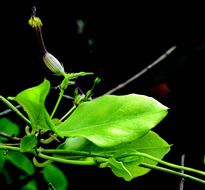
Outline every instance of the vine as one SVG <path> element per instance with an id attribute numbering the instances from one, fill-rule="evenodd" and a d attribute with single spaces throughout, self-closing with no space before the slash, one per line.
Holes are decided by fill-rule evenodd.
<path id="1" fill-rule="evenodd" d="M 44 167 L 43 174 L 51 189 L 57 189 L 63 183 L 66 190 L 67 186 L 65 177 L 60 169 L 56 167 L 53 163 L 57 162 L 65 164 L 96 166 L 100 168 L 109 167 L 114 175 L 128 181 L 140 176 L 145 175 L 153 169 L 165 172 L 205 184 L 204 180 L 188 173 L 188 172 L 205 177 L 205 172 L 193 168 L 182 166 L 167 162 L 163 160 L 164 156 L 170 151 L 171 147 L 168 143 L 152 130 L 156 126 L 165 118 L 168 113 L 169 108 L 162 104 L 158 101 L 151 97 L 132 93 L 127 95 L 115 95 L 107 94 L 93 99 L 93 92 L 96 85 L 101 81 L 98 77 L 94 80 L 92 88 L 83 94 L 76 83 L 76 79 L 80 77 L 87 77 L 95 74 L 91 72 L 67 73 L 62 65 L 52 54 L 47 51 L 43 40 L 42 29 L 42 22 L 40 18 L 33 14 L 29 20 L 29 25 L 34 29 L 42 51 L 43 60 L 46 66 L 55 74 L 63 78 L 59 87 L 60 93 L 53 109 L 51 113 L 48 112 L 45 103 L 50 93 L 51 83 L 49 80 L 45 79 L 39 84 L 24 90 L 19 93 L 14 97 L 6 97 L 0 96 L 0 100 L 13 111 L 26 123 L 25 132 L 23 137 L 18 137 L 20 128 L 6 118 L 0 118 L 0 167 L 4 173 L 8 181 L 11 180 L 6 170 L 5 162 L 9 161 L 25 172 L 24 179 L 35 174 L 35 167 Z M 56 118 L 56 113 L 66 94 L 68 86 L 74 86 L 73 98 L 70 98 L 72 105 L 64 115 L 60 118 Z M 35 180 L 28 184 L 34 188 L 37 185 Z M 23 164 L 19 166 L 19 161 L 27 162 L 27 167 Z M 17 108 L 11 102 L 19 103 Z M 18 106 L 23 108 L 24 112 L 19 111 Z M 28 159 L 27 155 L 29 155 L 32 159 Z M 51 148 L 46 148 L 52 144 Z M 55 142 L 55 146 L 51 143 Z"/>

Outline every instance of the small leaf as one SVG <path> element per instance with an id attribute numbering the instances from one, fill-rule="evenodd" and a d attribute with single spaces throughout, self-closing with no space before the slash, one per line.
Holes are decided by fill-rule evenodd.
<path id="1" fill-rule="evenodd" d="M 114 95 L 105 95 L 98 98 L 94 100 L 80 104 L 72 114 L 62 123 L 58 127 L 58 133 L 63 136 L 69 137 L 80 136 L 84 137 L 88 139 L 97 145 L 103 147 L 109 147 L 128 142 L 132 141 L 141 137 L 147 133 L 161 121 L 167 114 L 167 107 L 163 105 L 153 98 L 142 95 L 131 94 L 129 95 L 116 96 Z"/>
<path id="2" fill-rule="evenodd" d="M 45 179 L 47 182 L 52 184 L 56 190 L 67 190 L 68 186 L 68 182 L 66 177 L 60 168 L 59 169 L 56 165 L 50 164 L 46 166 L 43 170 L 43 175 Z"/>
<path id="3" fill-rule="evenodd" d="M 23 108 L 27 114 L 31 122 L 32 129 L 37 130 L 41 129 L 45 129 L 47 130 L 52 128 L 53 129 L 54 128 L 54 124 L 52 122 L 48 113 L 47 113 L 44 103 L 45 105 L 45 100 L 49 92 L 50 88 L 50 83 L 48 80 L 44 80 L 40 85 L 30 88 L 27 89 L 21 92 L 15 97 L 10 97 L 9 99 L 17 101 Z"/>
<path id="4" fill-rule="evenodd" d="M 108 159 L 108 161 L 112 171 L 115 175 L 119 177 L 123 177 L 126 181 L 130 181 L 133 177 L 131 173 L 127 169 L 122 162 L 120 162 L 113 158 L 109 158 L 111 159 Z"/>
<path id="5" fill-rule="evenodd" d="M 20 144 L 20 151 L 23 152 L 27 152 L 34 151 L 34 149 L 36 146 L 38 142 L 37 139 L 36 135 L 32 134 L 26 136 L 24 136 L 21 141 Z"/>

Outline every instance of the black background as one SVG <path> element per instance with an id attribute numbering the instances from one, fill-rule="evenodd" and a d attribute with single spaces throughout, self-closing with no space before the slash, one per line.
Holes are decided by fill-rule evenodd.
<path id="1" fill-rule="evenodd" d="M 204 154 L 204 77 L 205 47 L 205 31 L 204 26 L 205 22 L 203 6 L 191 3 L 182 4 L 169 2 L 163 3 L 156 3 L 144 2 L 144 4 L 124 2 L 101 2 L 97 3 L 74 1 L 46 1 L 11 1 L 1 4 L 0 55 L 0 84 L 1 88 L 0 94 L 4 96 L 15 96 L 20 90 L 39 84 L 45 77 L 55 81 L 57 77 L 48 71 L 41 59 L 34 32 L 27 22 L 31 15 L 31 8 L 34 4 L 37 9 L 37 14 L 43 21 L 43 34 L 47 50 L 58 58 L 63 64 L 67 72 L 75 72 L 84 71 L 93 72 L 102 79 L 101 83 L 96 87 L 95 96 L 101 95 L 134 75 L 150 64 L 172 46 L 176 46 L 176 50 L 171 55 L 145 74 L 125 87 L 115 92 L 114 94 L 123 94 L 136 93 L 152 96 L 170 108 L 168 115 L 154 130 L 172 146 L 170 152 L 166 155 L 165 160 L 173 163 L 180 164 L 181 155 L 185 154 L 185 165 L 204 170 L 203 160 Z M 63 166 L 69 181 L 69 189 L 96 189 L 100 188 L 107 189 L 179 189 L 180 178 L 169 174 L 152 171 L 146 175 L 128 182 L 114 176 L 109 169 L 99 169 L 94 167 L 72 166 Z M 202 190 L 205 186 L 186 179 L 184 190 Z M 84 20 L 86 24 L 82 34 L 78 34 L 76 21 L 80 19 Z M 92 85 L 81 82 L 84 89 L 88 88 Z M 161 84 L 165 84 L 165 88 L 159 88 Z M 93 44 L 89 45 L 89 40 L 93 40 Z M 1 111 L 5 108 L 1 103 Z M 93 80 L 85 79 L 88 83 Z"/>

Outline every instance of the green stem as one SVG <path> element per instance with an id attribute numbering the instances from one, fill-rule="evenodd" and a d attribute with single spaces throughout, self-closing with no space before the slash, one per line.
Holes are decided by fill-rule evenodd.
<path id="1" fill-rule="evenodd" d="M 148 168 L 157 170 L 168 173 L 175 175 L 180 176 L 184 178 L 187 178 L 192 180 L 198 182 L 205 184 L 205 181 L 201 179 L 194 177 L 190 175 L 179 172 L 169 169 L 162 167 L 149 164 L 145 163 L 141 163 L 143 164 L 139 164 L 142 166 Z"/>
<path id="2" fill-rule="evenodd" d="M 52 118 L 54 115 L 59 105 L 64 93 L 64 89 L 60 89 L 60 93 L 58 99 L 52 112 L 50 117 Z"/>
<path id="3" fill-rule="evenodd" d="M 79 151 L 70 151 L 51 149 L 37 149 L 36 151 L 32 150 L 34 151 L 29 151 L 29 153 L 37 154 L 35 153 L 38 152 L 37 156 L 44 159 L 48 160 L 67 164 L 80 165 L 96 165 L 99 163 L 106 162 L 107 160 L 110 156 L 108 155 L 95 154 L 87 152 Z M 194 172 L 199 174 L 204 175 L 205 172 L 191 168 L 173 164 L 165 161 L 163 161 L 155 157 L 149 155 L 145 153 L 142 153 L 138 152 L 138 153 L 126 155 L 127 156 L 142 156 L 157 162 L 173 168 L 182 170 L 187 171 Z M 165 172 L 175 175 L 190 179 L 194 181 L 199 182 L 205 184 L 205 181 L 196 177 L 186 174 L 176 171 L 162 167 L 148 164 L 146 163 L 140 163 L 141 166 Z M 94 159 L 81 161 L 83 160 L 71 160 L 58 157 L 50 156 L 43 154 L 45 153 L 52 153 L 76 155 L 90 156 L 94 157 Z M 0 149 L 11 150 L 20 152 L 20 148 L 18 147 L 10 146 L 2 144 L 0 144 Z"/>
<path id="4" fill-rule="evenodd" d="M 31 124 L 30 120 L 25 117 L 18 109 L 5 98 L 2 96 L 0 96 L 0 100 L 12 110 L 25 121 L 29 124 Z"/>
<path id="5" fill-rule="evenodd" d="M 69 114 L 73 112 L 73 110 L 78 106 L 74 105 L 73 106 L 60 120 L 60 121 L 64 120 Z"/>
<path id="6" fill-rule="evenodd" d="M 15 151 L 19 151 L 20 153 L 20 148 L 18 147 L 11 146 L 5 145 L 0 143 L 0 149 L 11 150 Z"/>
<path id="7" fill-rule="evenodd" d="M 96 162 L 93 160 L 84 161 L 76 160 L 69 160 L 57 157 L 51 156 L 50 156 L 40 153 L 37 154 L 38 157 L 52 161 L 63 163 L 67 164 L 80 165 L 96 165 Z"/>
<path id="8" fill-rule="evenodd" d="M 105 155 L 107 154 L 102 154 L 92 153 L 84 151 L 75 151 L 55 149 L 37 149 L 37 152 L 49 154 L 49 153 L 52 154 L 65 154 L 82 156 L 89 157 L 98 157 L 105 158 L 109 158 L 110 156 L 109 154 Z"/>
<path id="9" fill-rule="evenodd" d="M 69 151 L 57 149 L 46 149 L 38 148 L 40 149 L 36 149 L 36 152 L 40 153 L 51 154 L 64 154 L 75 155 L 89 157 L 95 157 L 108 158 L 111 156 L 107 155 L 106 155 L 91 153 L 83 151 Z M 18 147 L 11 146 L 5 145 L 0 143 L 0 149 L 3 149 L 16 151 L 20 151 L 20 148 Z M 34 151 L 28 151 L 28 153 L 34 153 Z"/>
<path id="10" fill-rule="evenodd" d="M 33 157 L 33 164 L 38 167 L 44 167 L 53 162 L 51 160 L 47 160 L 43 162 L 41 162 L 41 163 L 37 161 L 36 157 Z"/>
<path id="11" fill-rule="evenodd" d="M 170 167 L 173 168 L 177 169 L 191 172 L 203 175 L 204 176 L 205 176 L 205 172 L 203 171 L 188 167 L 186 167 L 178 165 L 168 162 L 162 160 L 152 156 L 145 153 L 137 152 L 137 153 L 126 155 L 127 156 L 131 156 L 129 155 L 134 156 L 134 155 L 137 156 L 142 156 L 146 158 L 150 159 L 159 163 Z"/>

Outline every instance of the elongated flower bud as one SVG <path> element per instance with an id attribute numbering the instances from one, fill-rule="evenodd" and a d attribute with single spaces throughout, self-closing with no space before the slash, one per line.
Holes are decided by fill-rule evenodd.
<path id="1" fill-rule="evenodd" d="M 51 54 L 47 52 L 46 52 L 43 57 L 43 60 L 47 67 L 53 72 L 58 75 L 63 75 L 63 73 L 65 73 L 64 69 L 61 63 Z"/>
<path id="2" fill-rule="evenodd" d="M 32 16 L 29 20 L 28 22 L 31 27 L 35 29 L 35 30 L 41 51 L 43 59 L 44 62 L 49 69 L 57 75 L 63 75 L 65 72 L 63 67 L 61 63 L 51 54 L 47 51 L 45 46 L 42 34 L 42 25 L 43 25 L 40 18 L 35 16 Z"/>

